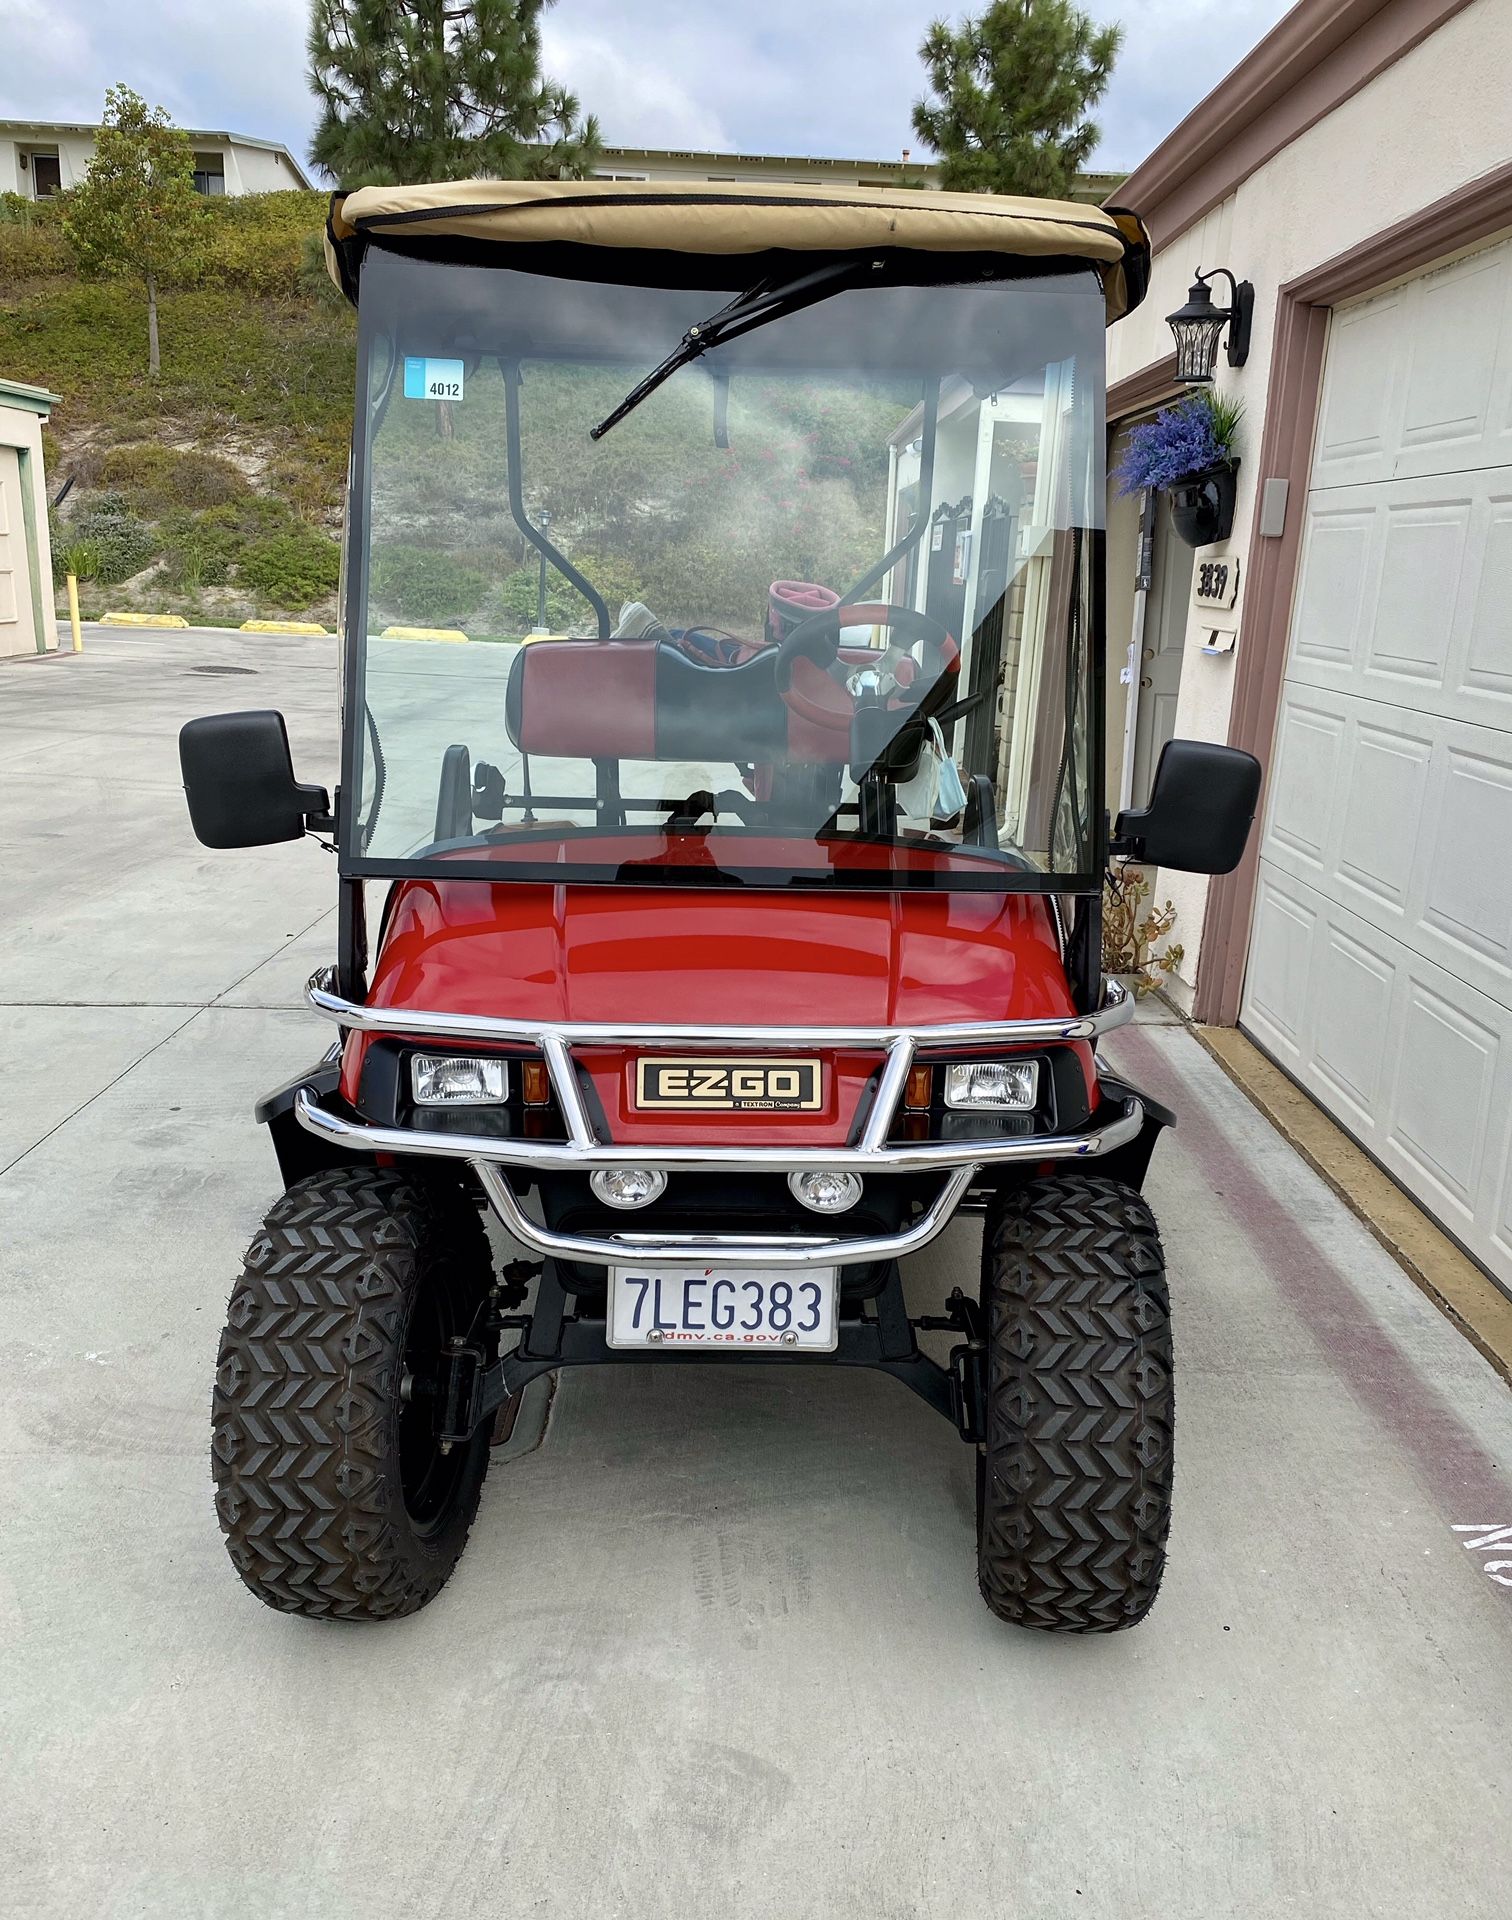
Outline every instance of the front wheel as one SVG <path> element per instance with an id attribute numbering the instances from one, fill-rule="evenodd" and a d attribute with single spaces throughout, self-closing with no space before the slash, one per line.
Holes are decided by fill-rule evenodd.
<path id="1" fill-rule="evenodd" d="M 982 1300 L 986 1331 L 985 1429 L 978 1462 L 978 1556 L 981 1593 L 992 1611 L 1006 1621 L 1058 1633 L 1111 1632 L 1142 1621 L 1155 1601 L 1164 1567 L 1172 1484 L 1173 1358 L 1163 1254 L 1153 1216 L 1139 1192 L 1105 1177 L 1069 1176 L 1037 1180 L 1006 1196 L 990 1216 L 984 1238 Z"/>
<path id="2" fill-rule="evenodd" d="M 464 1547 L 488 1464 L 487 1422 L 466 1442 L 443 1453 L 438 1436 L 446 1343 L 469 1335 L 480 1322 L 494 1276 L 486 1235 L 461 1192 L 424 1185 L 393 1170 L 359 1167 L 319 1173 L 294 1184 L 272 1209 L 247 1255 L 221 1341 L 213 1406 L 213 1464 L 217 1509 L 231 1558 L 247 1588 L 271 1608 L 308 1617 L 372 1620 L 408 1615 L 426 1604 L 446 1582 Z"/>

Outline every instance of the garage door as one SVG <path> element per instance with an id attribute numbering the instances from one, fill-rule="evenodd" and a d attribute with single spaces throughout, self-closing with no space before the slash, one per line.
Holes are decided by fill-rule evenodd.
<path id="1" fill-rule="evenodd" d="M 1503 243 L 1333 314 L 1265 826 L 1241 1026 L 1320 1101 L 1484 1265 L 1512 1291 L 1512 241 Z"/>

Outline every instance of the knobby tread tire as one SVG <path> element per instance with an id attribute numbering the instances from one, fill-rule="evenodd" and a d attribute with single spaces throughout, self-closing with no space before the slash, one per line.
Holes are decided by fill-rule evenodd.
<path id="1" fill-rule="evenodd" d="M 978 1475 L 978 1556 L 980 1589 L 991 1611 L 1008 1622 L 1061 1633 L 1112 1632 L 1142 1621 L 1155 1601 L 1164 1569 L 1172 1484 L 1173 1390 L 1169 1303 L 1161 1244 L 1151 1210 L 1137 1191 L 1102 1176 L 1069 1176 L 1037 1180 L 1006 1196 L 988 1219 L 983 1252 L 983 1303 L 987 1330 L 985 1430 Z"/>
<path id="2" fill-rule="evenodd" d="M 492 1282 L 491 1256 L 481 1224 L 460 1196 L 432 1189 L 390 1169 L 357 1167 L 321 1172 L 295 1183 L 267 1214 L 232 1296 L 220 1346 L 212 1413 L 212 1461 L 217 1511 L 231 1558 L 248 1589 L 274 1609 L 313 1618 L 375 1621 L 413 1613 L 435 1596 L 450 1574 L 466 1542 L 488 1464 L 487 1425 L 451 1457 L 457 1468 L 438 1511 L 418 1527 L 407 1510 L 400 1473 L 401 1374 L 410 1319 L 425 1288 L 443 1287 L 447 1309 L 464 1324 Z"/>

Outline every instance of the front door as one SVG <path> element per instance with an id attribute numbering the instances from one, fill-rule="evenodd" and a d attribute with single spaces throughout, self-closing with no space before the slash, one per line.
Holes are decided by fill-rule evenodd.
<path id="1" fill-rule="evenodd" d="M 1175 533 L 1168 501 L 1162 493 L 1155 497 L 1151 584 L 1147 593 L 1136 720 L 1135 760 L 1132 798 L 1135 806 L 1145 805 L 1162 747 L 1174 736 L 1195 554 Z"/>
<path id="2" fill-rule="evenodd" d="M 0 445 L 0 656 L 35 651 L 36 641 L 22 495 L 22 475 L 19 454 L 15 448 Z"/>

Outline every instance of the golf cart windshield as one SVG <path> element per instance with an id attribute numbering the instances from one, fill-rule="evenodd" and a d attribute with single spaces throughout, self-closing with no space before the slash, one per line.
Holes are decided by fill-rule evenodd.
<path id="1" fill-rule="evenodd" d="M 613 256 L 613 279 L 546 253 L 503 267 L 417 259 L 375 244 L 361 268 L 361 384 L 349 555 L 346 864 L 354 872 L 659 882 L 1068 889 L 1093 885 L 1100 777 L 1096 762 L 1094 565 L 1101 521 L 1104 289 L 1087 264 L 971 256 Z"/>

